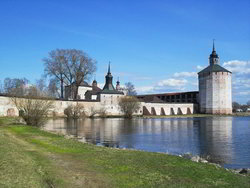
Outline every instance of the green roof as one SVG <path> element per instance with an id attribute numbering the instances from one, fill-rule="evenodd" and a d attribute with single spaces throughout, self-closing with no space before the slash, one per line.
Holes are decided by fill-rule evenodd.
<path id="1" fill-rule="evenodd" d="M 231 72 L 217 64 L 212 64 L 214 65 L 210 65 L 198 73 L 199 74 L 213 72 L 227 72 L 231 73 Z"/>

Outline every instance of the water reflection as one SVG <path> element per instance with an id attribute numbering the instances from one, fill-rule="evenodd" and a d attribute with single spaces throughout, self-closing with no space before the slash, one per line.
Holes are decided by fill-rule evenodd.
<path id="1" fill-rule="evenodd" d="M 180 118 L 158 119 L 134 119 L 130 120 L 124 119 L 95 119 L 73 120 L 62 119 L 52 120 L 46 125 L 45 129 L 69 135 L 73 135 L 80 140 L 99 145 L 122 148 L 131 148 L 156 152 L 164 152 L 174 154 L 179 154 L 190 153 L 194 155 L 199 155 L 205 157 L 209 157 L 211 161 L 219 163 L 227 167 L 233 168 L 250 167 L 250 117 L 208 117 L 206 118 Z"/>

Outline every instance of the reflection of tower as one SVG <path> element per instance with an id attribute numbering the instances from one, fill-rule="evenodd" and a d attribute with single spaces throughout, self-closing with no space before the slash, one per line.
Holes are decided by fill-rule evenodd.
<path id="1" fill-rule="evenodd" d="M 232 117 L 212 117 L 208 118 L 201 118 L 199 122 L 199 130 L 200 150 L 200 155 L 205 156 L 210 156 L 210 159 L 212 162 L 221 163 L 221 164 L 230 162 L 233 156 L 232 145 Z"/>
<path id="2" fill-rule="evenodd" d="M 204 69 L 198 73 L 199 79 L 199 97 L 200 111 L 201 113 L 222 114 L 231 114 L 232 112 L 232 85 L 231 81 L 232 77 L 232 73 L 219 65 L 219 57 L 216 52 L 215 50 L 214 43 L 213 44 L 213 49 L 211 54 L 209 58 L 209 66 Z"/>

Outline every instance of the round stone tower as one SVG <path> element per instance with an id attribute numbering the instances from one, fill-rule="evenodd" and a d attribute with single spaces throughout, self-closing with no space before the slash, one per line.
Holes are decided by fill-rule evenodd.
<path id="1" fill-rule="evenodd" d="M 200 113 L 215 114 L 232 114 L 232 73 L 219 65 L 219 57 L 216 52 L 215 50 L 214 43 L 213 44 L 213 49 L 211 54 L 209 58 L 209 66 L 204 69 L 198 73 L 199 81 L 199 97 Z"/>

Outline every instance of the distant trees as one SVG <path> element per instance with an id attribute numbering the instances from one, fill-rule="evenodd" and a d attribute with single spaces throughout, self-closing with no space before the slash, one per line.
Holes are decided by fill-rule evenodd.
<path id="1" fill-rule="evenodd" d="M 250 106 L 250 100 L 248 100 L 247 103 L 248 106 Z"/>
<path id="2" fill-rule="evenodd" d="M 241 108 L 241 105 L 239 103 L 235 102 L 232 103 L 233 112 L 236 112 L 236 110 Z"/>
<path id="3" fill-rule="evenodd" d="M 1 80 L 0 81 L 0 93 L 3 93 L 4 91 L 3 86 Z"/>
<path id="4" fill-rule="evenodd" d="M 93 74 L 96 70 L 96 60 L 93 59 L 89 57 L 86 53 L 81 50 L 71 49 L 57 49 L 50 52 L 49 53 L 49 57 L 43 59 L 45 68 L 44 70 L 46 75 L 58 80 L 60 82 L 61 92 L 61 98 L 63 98 L 63 90 L 64 84 L 66 85 L 70 85 L 74 83 L 74 88 L 75 90 L 73 96 L 75 100 L 77 97 L 78 89 L 79 87 L 84 81 L 89 79 Z"/>
<path id="5" fill-rule="evenodd" d="M 136 97 L 132 96 L 125 96 L 121 98 L 120 99 L 120 100 L 118 104 L 121 110 L 124 114 L 125 117 L 128 118 L 132 118 L 133 113 L 134 113 L 138 110 L 140 109 L 140 103 L 138 99 Z"/>
<path id="6" fill-rule="evenodd" d="M 6 94 L 18 96 L 23 96 L 26 94 L 27 88 L 27 84 L 30 82 L 25 78 L 20 78 L 22 79 L 16 78 L 13 79 L 9 78 L 5 78 L 4 83 L 4 90 Z"/>
<path id="7" fill-rule="evenodd" d="M 247 110 L 250 106 L 250 101 L 246 102 L 248 103 L 242 105 L 236 102 L 233 102 L 232 104 L 233 112 L 236 112 L 238 110 L 236 109 L 241 109 L 243 111 L 247 111 Z"/>
<path id="8" fill-rule="evenodd" d="M 125 82 L 125 90 L 127 91 L 127 95 L 129 96 L 133 96 L 137 95 L 137 93 L 134 86 L 131 82 L 127 82 L 126 84 Z"/>
<path id="9" fill-rule="evenodd" d="M 50 79 L 47 89 L 47 92 L 48 96 L 55 98 L 60 98 L 60 94 L 59 89 L 60 91 L 59 87 L 60 87 L 59 83 L 57 79 Z"/>

